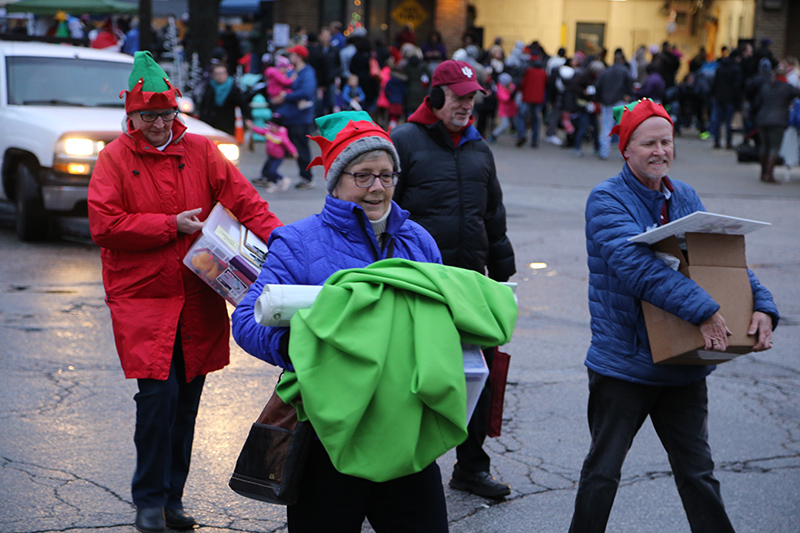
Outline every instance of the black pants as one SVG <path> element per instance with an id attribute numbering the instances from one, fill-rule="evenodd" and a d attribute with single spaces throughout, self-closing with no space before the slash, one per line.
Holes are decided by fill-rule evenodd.
<path id="1" fill-rule="evenodd" d="M 713 475 L 714 466 L 708 441 L 707 418 L 707 389 L 705 379 L 683 386 L 652 386 L 633 383 L 601 375 L 589 370 L 589 389 L 588 422 L 593 441 L 582 468 L 570 533 L 604 532 L 619 484 L 623 462 L 636 434 L 648 415 L 667 453 L 681 499 L 692 531 L 698 533 L 734 532 L 723 505 L 719 484 Z"/>
<path id="2" fill-rule="evenodd" d="M 297 160 L 300 177 L 307 181 L 313 180 L 311 171 L 306 169 L 311 160 L 311 156 L 309 140 L 306 136 L 311 132 L 311 124 L 296 124 L 294 125 L 286 125 L 288 136 L 293 145 L 297 148 L 298 154 Z"/>
<path id="3" fill-rule="evenodd" d="M 458 468 L 472 473 L 483 472 L 488 472 L 490 468 L 490 459 L 488 455 L 482 448 L 487 435 L 488 414 L 491 396 L 491 389 L 490 382 L 487 378 L 486 384 L 476 405 L 474 413 L 467 426 L 468 432 L 467 438 L 463 443 L 456 447 L 457 464 Z M 484 358 L 490 371 L 492 367 L 495 347 L 483 349 Z"/>
<path id="4" fill-rule="evenodd" d="M 298 503 L 287 507 L 288 529 L 290 533 L 359 533 L 366 516 L 376 533 L 443 533 L 448 531 L 446 505 L 440 472 L 435 462 L 420 472 L 382 483 L 378 483 L 340 473 L 333 466 L 327 453 L 319 440 L 315 439 L 311 446 L 309 457 L 299 489 Z"/>
<path id="5" fill-rule="evenodd" d="M 182 508 L 183 489 L 189 471 L 195 423 L 205 377 L 200 375 L 187 384 L 185 377 L 184 359 L 179 333 L 175 343 L 169 377 L 166 381 L 143 379 L 138 380 L 139 391 L 134 397 L 137 407 L 134 440 L 137 453 L 137 462 L 132 484 L 133 503 L 137 508 L 162 507 L 177 509 Z"/>
<path id="6" fill-rule="evenodd" d="M 261 176 L 272 183 L 278 183 L 283 177 L 278 171 L 283 161 L 283 158 L 275 158 L 269 155 L 263 166 L 261 172 Z"/>

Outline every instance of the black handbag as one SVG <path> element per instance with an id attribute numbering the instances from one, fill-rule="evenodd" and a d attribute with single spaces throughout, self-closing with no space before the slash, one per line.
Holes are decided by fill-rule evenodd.
<path id="1" fill-rule="evenodd" d="M 296 503 L 298 495 L 298 489 L 308 455 L 309 447 L 314 434 L 313 429 L 308 421 L 298 421 L 295 408 L 283 402 L 274 392 L 261 414 L 252 426 L 247 439 L 240 453 L 233 473 L 229 482 L 230 488 L 242 496 L 253 499 L 281 505 L 290 505 Z"/>

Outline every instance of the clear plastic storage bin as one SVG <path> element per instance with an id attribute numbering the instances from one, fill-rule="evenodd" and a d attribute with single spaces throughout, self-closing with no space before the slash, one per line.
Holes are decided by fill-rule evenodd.
<path id="1" fill-rule="evenodd" d="M 257 278 L 267 254 L 267 245 L 240 223 L 230 211 L 217 202 L 212 210 L 199 236 L 183 260 L 185 265 L 234 306 L 241 301 L 249 287 Z"/>

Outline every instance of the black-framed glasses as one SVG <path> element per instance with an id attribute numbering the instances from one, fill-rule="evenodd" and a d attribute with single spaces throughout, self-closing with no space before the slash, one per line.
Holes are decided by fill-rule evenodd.
<path id="1" fill-rule="evenodd" d="M 376 179 L 380 179 L 382 185 L 386 188 L 395 187 L 398 181 L 400 173 L 399 172 L 395 172 L 376 174 L 365 172 L 358 172 L 354 173 L 350 172 L 343 172 L 341 173 L 353 176 L 357 187 L 362 188 L 370 188 Z"/>
<path id="2" fill-rule="evenodd" d="M 163 122 L 169 122 L 175 119 L 180 112 L 177 110 L 171 110 L 160 113 L 151 111 L 138 112 L 143 121 L 148 123 L 152 123 L 156 121 L 160 116 Z"/>

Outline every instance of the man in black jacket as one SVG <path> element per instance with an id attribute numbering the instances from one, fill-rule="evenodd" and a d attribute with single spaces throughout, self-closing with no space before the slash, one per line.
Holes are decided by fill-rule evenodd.
<path id="1" fill-rule="evenodd" d="M 308 36 L 308 45 L 309 57 L 307 63 L 314 68 L 317 80 L 317 99 L 315 111 L 315 118 L 333 112 L 335 88 L 334 84 L 336 79 L 341 73 L 339 54 L 337 49 L 331 45 L 331 34 L 329 28 L 323 28 L 318 36 L 311 32 Z"/>
<path id="2" fill-rule="evenodd" d="M 596 81 L 597 101 L 601 106 L 601 114 L 602 130 L 599 136 L 600 149 L 599 157 L 605 160 L 609 157 L 612 138 L 610 132 L 614 125 L 613 108 L 619 105 L 624 105 L 629 102 L 633 94 L 633 79 L 622 49 L 618 48 L 614 53 L 614 64 L 600 73 Z"/>
<path id="3" fill-rule="evenodd" d="M 721 149 L 721 126 L 725 124 L 726 134 L 726 149 L 733 149 L 733 133 L 731 127 L 732 118 L 736 110 L 740 108 L 743 90 L 743 79 L 741 65 L 741 52 L 737 49 L 732 52 L 730 56 L 721 58 L 719 62 L 712 85 L 712 94 L 713 98 L 711 114 L 711 130 L 714 137 L 714 148 Z"/>
<path id="4" fill-rule="evenodd" d="M 394 200 L 411 214 L 411 219 L 423 226 L 436 240 L 445 264 L 486 273 L 495 281 L 505 281 L 516 272 L 513 248 L 506 234 L 506 215 L 492 153 L 472 123 L 475 94 L 482 89 L 472 68 L 467 62 L 449 60 L 441 63 L 433 73 L 430 94 L 410 117 L 407 123 L 393 129 L 391 135 L 400 157 L 401 175 L 395 190 Z M 457 460 L 450 483 L 451 488 L 469 491 L 485 497 L 496 498 L 510 494 L 510 487 L 494 479 L 489 472 L 491 460 L 482 448 L 486 435 L 490 391 L 487 383 L 468 427 L 468 439 L 457 448 Z M 491 369 L 493 347 L 483 352 Z"/>

